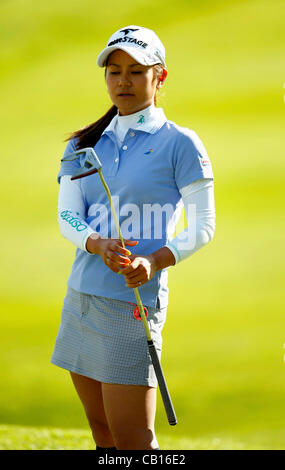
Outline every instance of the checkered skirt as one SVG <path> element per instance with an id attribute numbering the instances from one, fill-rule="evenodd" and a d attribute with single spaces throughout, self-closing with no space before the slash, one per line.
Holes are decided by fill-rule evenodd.
<path id="1" fill-rule="evenodd" d="M 63 304 L 60 326 L 51 359 L 51 363 L 68 370 L 97 380 L 101 382 L 112 383 L 157 386 L 157 381 L 148 350 L 147 339 L 143 323 L 134 316 L 135 305 L 128 302 L 99 296 L 80 293 L 68 287 Z M 162 346 L 162 340 L 161 331 L 165 322 L 167 307 L 161 309 L 147 306 L 148 314 L 148 322 L 152 338 L 159 356 L 161 356 Z"/>

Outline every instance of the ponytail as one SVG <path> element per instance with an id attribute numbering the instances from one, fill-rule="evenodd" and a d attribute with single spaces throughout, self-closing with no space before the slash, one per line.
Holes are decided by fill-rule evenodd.
<path id="1" fill-rule="evenodd" d="M 87 147 L 94 147 L 100 138 L 103 132 L 118 112 L 118 108 L 114 105 L 107 111 L 108 112 L 95 122 L 90 124 L 83 128 L 79 130 L 72 133 L 66 140 L 67 141 L 72 140 L 70 139 L 77 138 L 76 147 L 77 150 Z"/>

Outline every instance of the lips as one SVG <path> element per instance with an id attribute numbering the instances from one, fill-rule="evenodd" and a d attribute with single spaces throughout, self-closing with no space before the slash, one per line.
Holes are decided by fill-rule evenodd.
<path id="1" fill-rule="evenodd" d="M 130 96 L 134 96 L 134 94 L 128 93 L 121 93 L 119 94 L 117 95 L 119 96 L 123 96 L 121 97 Z"/>

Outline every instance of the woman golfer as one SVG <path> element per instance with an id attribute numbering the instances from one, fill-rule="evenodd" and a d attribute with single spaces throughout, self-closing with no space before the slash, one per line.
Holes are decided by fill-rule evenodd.
<path id="1" fill-rule="evenodd" d="M 84 147 L 93 147 L 102 163 L 103 173 L 112 195 L 127 250 L 118 237 L 105 191 L 97 174 L 71 181 L 71 177 L 84 160 L 63 161 L 57 178 L 60 183 L 58 217 L 62 235 L 77 246 L 76 256 L 73 264 L 63 305 L 61 322 L 51 362 L 70 371 L 73 383 L 85 410 L 97 449 L 135 449 L 150 450 L 159 448 L 154 429 L 157 381 L 149 353 L 144 328 L 137 312 L 133 288 L 138 287 L 143 304 L 147 312 L 147 318 L 153 341 L 160 357 L 162 346 L 161 331 L 165 322 L 168 301 L 167 268 L 189 257 L 213 238 L 215 226 L 213 175 L 210 161 L 202 142 L 194 131 L 180 126 L 167 119 L 162 109 L 156 107 L 157 95 L 167 76 L 164 46 L 153 31 L 139 26 L 130 25 L 114 33 L 97 59 L 98 66 L 105 67 L 105 78 L 108 92 L 113 105 L 102 118 L 71 135 L 64 156 Z M 173 238 L 173 231 L 184 203 L 188 225 L 182 235 Z"/>

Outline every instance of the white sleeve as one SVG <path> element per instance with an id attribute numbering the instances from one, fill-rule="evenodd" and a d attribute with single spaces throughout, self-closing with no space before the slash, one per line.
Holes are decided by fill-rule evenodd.
<path id="1" fill-rule="evenodd" d="M 58 220 L 60 228 L 60 231 L 64 238 L 68 239 L 79 248 L 89 253 L 86 247 L 87 240 L 90 235 L 96 233 L 85 221 L 85 208 L 79 180 L 75 180 L 71 181 L 71 175 L 65 175 L 60 178 L 60 185 L 58 203 Z"/>
<path id="2" fill-rule="evenodd" d="M 213 239 L 215 228 L 215 212 L 214 189 L 214 183 L 212 179 L 205 178 L 194 182 L 180 189 L 186 214 L 188 226 L 184 231 L 166 244 L 173 254 L 177 263 L 190 256 Z"/>

